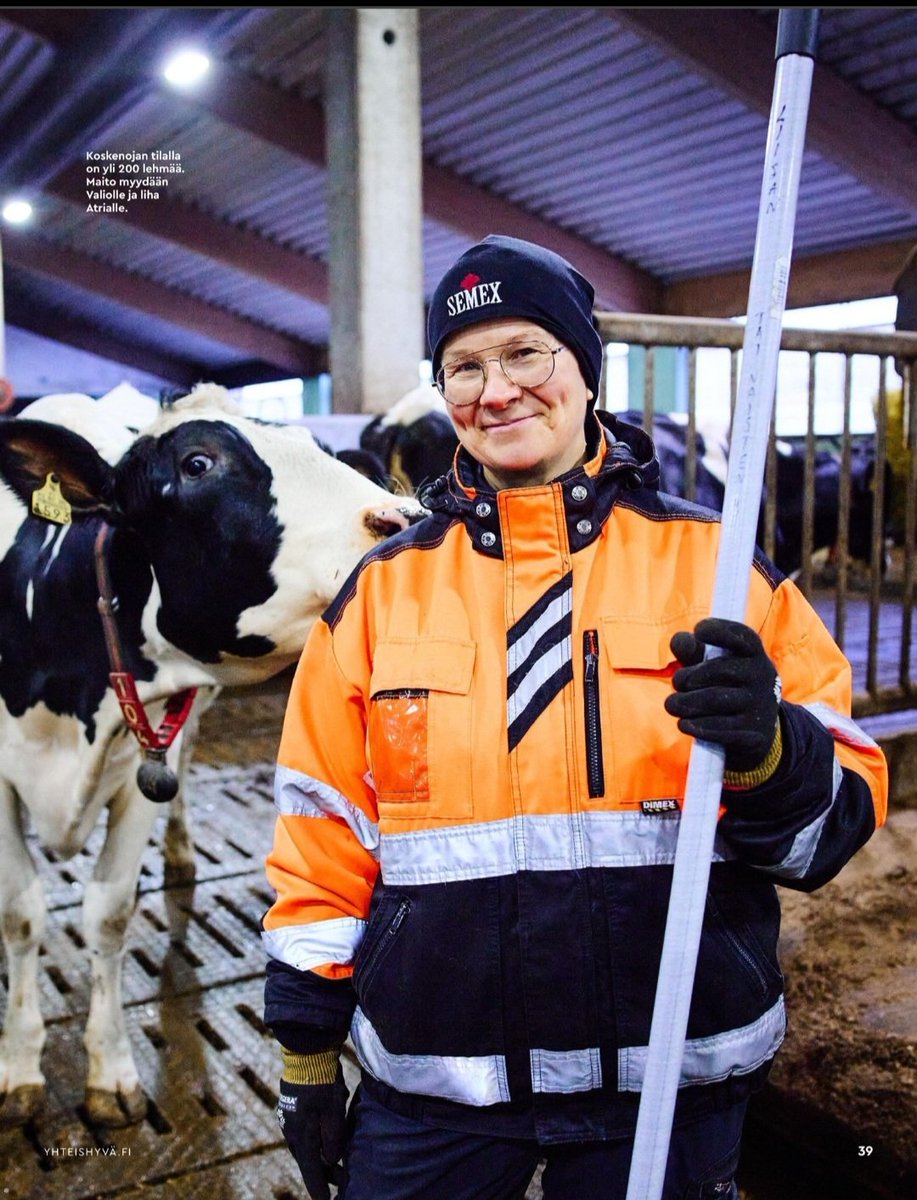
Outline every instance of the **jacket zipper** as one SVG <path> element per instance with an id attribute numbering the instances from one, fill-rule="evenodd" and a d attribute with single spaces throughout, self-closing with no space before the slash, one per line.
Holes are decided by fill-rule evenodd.
<path id="1" fill-rule="evenodd" d="M 767 995 L 768 984 L 765 975 L 752 955 L 744 946 L 738 936 L 726 926 L 726 935 L 738 956 L 743 963 L 753 979 L 757 982 L 763 995 Z"/>
<path id="2" fill-rule="evenodd" d="M 584 691 L 587 771 L 589 798 L 603 797 L 605 790 L 598 674 L 599 651 L 598 634 L 596 630 L 586 630 L 583 636 L 584 658 Z"/>
<path id="3" fill-rule="evenodd" d="M 734 931 L 724 914 L 721 906 L 714 900 L 712 896 L 708 895 L 708 901 L 711 911 L 715 916 L 726 939 L 752 979 L 757 983 L 763 996 L 768 992 L 768 981 L 764 972 L 751 951 L 743 942 L 738 933 Z"/>
<path id="4" fill-rule="evenodd" d="M 374 700 L 383 699 L 411 698 L 419 698 L 426 697 L 429 693 L 429 689 L 403 688 L 398 688 L 394 689 L 384 689 L 372 694 L 371 698 Z"/>
<path id="5" fill-rule="evenodd" d="M 381 933 L 368 958 L 360 967 L 361 988 L 366 989 L 373 978 L 382 958 L 397 935 L 402 923 L 410 910 L 412 903 L 410 899 L 404 898 L 400 902 L 396 911 L 385 930 Z"/>

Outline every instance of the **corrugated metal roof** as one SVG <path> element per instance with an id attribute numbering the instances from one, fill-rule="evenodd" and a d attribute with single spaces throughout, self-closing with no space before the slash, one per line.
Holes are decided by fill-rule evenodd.
<path id="1" fill-rule="evenodd" d="M 754 246 L 767 121 L 618 26 L 607 10 L 437 10 L 422 10 L 424 81 L 424 152 L 442 165 L 615 253 L 668 282 L 703 271 L 727 270 L 748 263 Z M 877 240 L 912 231 L 915 217 L 877 201 L 866 188 L 810 151 L 804 158 L 797 215 L 796 248 L 809 252 L 857 243 L 867 232 Z M 831 43 L 839 53 L 847 39 L 835 28 Z M 830 222 L 826 233 L 827 210 L 844 217 Z M 908 23 L 917 37 L 913 12 Z M 913 60 L 903 65 L 913 75 Z"/>
<path id="2" fill-rule="evenodd" d="M 327 231 L 324 170 L 235 128 L 211 114 L 199 110 L 161 91 L 146 95 L 96 140 L 96 148 L 117 151 L 168 149 L 180 152 L 184 174 L 170 178 L 167 196 L 185 199 L 223 220 L 253 228 L 268 239 L 307 253 L 326 253 Z"/>
<path id="3" fill-rule="evenodd" d="M 33 37 L 20 31 L 0 28 L 0 120 L 4 120 L 43 77 L 53 64 L 54 54 L 50 48 Z"/>
<path id="4" fill-rule="evenodd" d="M 896 8 L 844 9 L 828 9 L 823 11 L 819 40 L 819 61 L 833 68 L 890 111 L 905 120 L 913 120 L 917 114 L 917 100 L 912 87 L 913 64 L 917 55 L 917 22 L 914 8 L 905 6 Z"/>
<path id="5" fill-rule="evenodd" d="M 419 20 L 423 156 L 426 164 L 456 182 L 455 218 L 441 210 L 423 220 L 424 285 L 428 296 L 445 267 L 481 232 L 463 215 L 472 202 L 457 185 L 468 185 L 573 238 L 662 286 L 748 268 L 753 252 L 768 114 L 743 100 L 626 17 L 637 10 L 568 7 L 416 9 Z M 169 178 L 168 200 L 212 219 L 212 242 L 189 248 L 163 224 L 156 234 L 102 214 L 86 214 L 45 188 L 38 238 L 276 330 L 322 346 L 328 338 L 328 311 L 317 293 L 293 292 L 221 260 L 218 246 L 243 233 L 259 237 L 268 249 L 309 256 L 315 280 L 328 260 L 327 176 L 319 145 L 295 154 L 289 137 L 274 137 L 269 118 L 259 126 L 206 103 L 166 91 L 146 72 L 152 63 L 109 64 L 100 46 L 91 146 L 112 149 L 164 148 L 180 151 L 185 174 Z M 201 36 L 236 78 L 258 82 L 268 109 L 271 95 L 301 102 L 304 122 L 319 130 L 327 53 L 324 8 L 175 10 L 175 22 L 194 16 Z M 917 132 L 917 10 L 904 8 L 822 9 L 818 62 L 906 129 Z M 810 145 L 802 167 L 794 253 L 813 255 L 917 239 L 917 195 L 910 206 Z M 25 98 L 40 106 L 70 48 L 53 40 L 71 10 L 21 10 L 49 14 L 22 29 L 0 17 L 0 167 L 4 134 L 13 141 Z M 770 54 L 778 9 L 732 10 L 753 19 Z M 109 331 L 129 326 L 100 301 L 92 312 Z M 163 349 L 178 355 L 189 351 L 185 341 L 162 329 Z M 111 105 L 98 120 L 98 90 L 111 87 Z M 35 302 L 51 303 L 45 289 L 35 285 Z M 72 148 L 59 167 L 74 164 Z"/>
<path id="6" fill-rule="evenodd" d="M 258 76 L 306 98 L 320 98 L 324 89 L 324 72 L 326 48 L 322 8 L 249 9 L 247 20 L 236 26 L 227 51 L 234 64 Z"/>

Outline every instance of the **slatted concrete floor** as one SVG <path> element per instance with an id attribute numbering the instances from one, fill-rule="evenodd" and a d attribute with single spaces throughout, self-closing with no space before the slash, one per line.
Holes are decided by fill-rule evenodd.
<path id="1" fill-rule="evenodd" d="M 144 857 L 136 912 L 130 925 L 124 962 L 124 1000 L 127 1022 L 148 1106 L 146 1120 L 126 1130 L 104 1131 L 91 1127 L 82 1106 L 86 1059 L 81 1037 L 88 1004 L 88 969 L 81 935 L 80 900 L 102 841 L 100 828 L 77 858 L 62 863 L 31 843 L 51 909 L 40 961 L 41 1004 L 49 1030 L 42 1065 L 48 1080 L 47 1106 L 41 1117 L 24 1129 L 0 1132 L 0 1196 L 19 1200 L 88 1200 L 99 1197 L 153 1200 L 293 1200 L 304 1195 L 297 1171 L 283 1144 L 275 1118 L 277 1051 L 262 1022 L 263 959 L 258 932 L 260 917 L 272 898 L 262 873 L 273 829 L 272 762 L 282 710 L 282 686 L 247 701 L 229 696 L 211 719 L 189 780 L 198 878 L 194 886 L 165 887 L 159 841 L 166 825 L 163 814 Z M 6 976 L 0 977 L 0 1005 L 5 1009 Z"/>

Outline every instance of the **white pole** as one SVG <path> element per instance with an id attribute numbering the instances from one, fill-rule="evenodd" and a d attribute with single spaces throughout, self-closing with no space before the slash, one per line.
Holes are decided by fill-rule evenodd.
<path id="1" fill-rule="evenodd" d="M 771 110 L 737 400 L 732 428 L 720 543 L 711 616 L 744 621 L 776 381 L 778 359 L 789 272 L 819 10 L 782 9 L 780 15 L 775 86 Z M 626 1200 L 659 1200 L 662 1194 L 678 1083 L 681 1068 L 723 778 L 724 752 L 720 746 L 698 741 L 693 745 L 675 856 L 671 891 Z"/>

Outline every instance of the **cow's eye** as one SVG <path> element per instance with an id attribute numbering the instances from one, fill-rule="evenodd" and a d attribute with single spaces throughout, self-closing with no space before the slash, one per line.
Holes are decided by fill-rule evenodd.
<path id="1" fill-rule="evenodd" d="M 192 478 L 199 478 L 208 472 L 214 466 L 214 460 L 209 456 L 200 452 L 196 452 L 187 456 L 182 463 L 182 469 L 185 474 Z"/>

